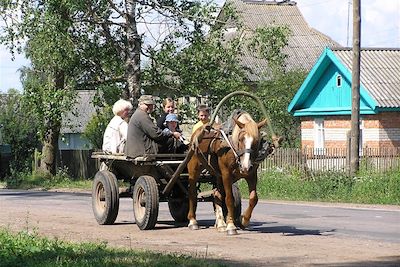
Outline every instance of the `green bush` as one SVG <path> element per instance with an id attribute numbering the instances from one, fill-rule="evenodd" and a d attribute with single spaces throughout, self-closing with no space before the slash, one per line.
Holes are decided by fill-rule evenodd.
<path id="1" fill-rule="evenodd" d="M 30 107 L 23 100 L 23 96 L 17 90 L 10 90 L 0 105 L 0 123 L 2 126 L 2 142 L 11 146 L 11 150 L 10 169 L 15 172 L 27 171 L 31 170 L 34 150 L 41 145 L 37 134 L 38 130 L 39 120 L 30 109 Z"/>
<path id="2" fill-rule="evenodd" d="M 100 149 L 102 148 L 103 136 L 105 130 L 109 122 L 113 117 L 112 108 L 112 106 L 106 106 L 97 114 L 92 117 L 89 122 L 84 131 L 83 136 L 94 146 L 92 147 L 96 149 Z"/>

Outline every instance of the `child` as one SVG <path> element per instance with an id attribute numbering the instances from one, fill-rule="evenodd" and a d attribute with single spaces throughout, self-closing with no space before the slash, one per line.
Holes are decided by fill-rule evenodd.
<path id="1" fill-rule="evenodd" d="M 208 106 L 203 104 L 201 104 L 197 109 L 199 122 L 197 122 L 194 126 L 192 130 L 192 134 L 199 128 L 205 125 L 209 122 L 210 110 Z"/>
<path id="2" fill-rule="evenodd" d="M 187 147 L 185 140 L 185 139 L 182 134 L 179 139 L 180 140 L 174 139 L 168 140 L 167 144 L 166 145 L 163 150 L 163 153 L 183 153 L 186 151 Z M 167 115 L 165 119 L 165 127 L 163 131 L 164 132 L 168 133 L 169 132 L 181 132 L 177 128 L 179 120 L 178 119 L 177 115 L 173 113 L 167 114 Z"/>
<path id="3" fill-rule="evenodd" d="M 162 103 L 163 108 L 163 112 L 159 118 L 157 120 L 157 126 L 162 130 L 164 130 L 166 128 L 165 121 L 167 115 L 173 113 L 174 113 L 176 106 L 175 108 L 175 103 L 173 99 L 169 97 L 168 97 L 164 99 Z M 177 129 L 179 129 L 179 128 L 177 125 Z"/>

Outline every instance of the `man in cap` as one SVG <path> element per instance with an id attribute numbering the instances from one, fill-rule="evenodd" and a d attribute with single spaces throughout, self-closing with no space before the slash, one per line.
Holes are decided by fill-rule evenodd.
<path id="1" fill-rule="evenodd" d="M 138 100 L 138 107 L 130 119 L 128 127 L 128 133 L 125 151 L 127 156 L 133 158 L 147 154 L 154 154 L 158 153 L 158 144 L 161 145 L 166 144 L 171 138 L 179 139 L 181 135 L 179 132 L 164 132 L 154 124 L 149 115 L 154 110 L 155 102 L 151 95 L 142 95 Z"/>

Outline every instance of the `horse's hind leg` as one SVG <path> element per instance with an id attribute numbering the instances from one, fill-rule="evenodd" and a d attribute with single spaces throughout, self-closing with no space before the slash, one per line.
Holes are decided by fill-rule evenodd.
<path id="1" fill-rule="evenodd" d="M 230 174 L 228 170 L 222 170 L 221 168 L 221 170 L 223 185 L 225 193 L 225 202 L 227 209 L 226 223 L 227 225 L 226 230 L 228 235 L 236 235 L 237 233 L 237 228 L 234 223 L 234 202 L 232 190 L 232 181 L 230 177 Z"/>
<path id="2" fill-rule="evenodd" d="M 197 199 L 197 189 L 196 185 L 198 178 L 200 174 L 200 167 L 197 160 L 195 156 L 193 156 L 191 160 L 188 163 L 187 168 L 188 166 L 188 170 L 189 178 L 188 177 L 189 186 L 188 190 L 189 196 L 189 208 L 188 217 L 187 217 L 189 221 L 188 228 L 191 230 L 197 230 L 199 229 L 198 224 L 196 219 Z"/>
<path id="3" fill-rule="evenodd" d="M 248 185 L 249 191 L 249 205 L 241 217 L 241 228 L 245 228 L 249 225 L 251 216 L 254 209 L 258 201 L 258 197 L 256 189 L 257 181 L 257 177 L 255 174 L 254 178 L 248 177 L 250 178 L 246 179 Z"/>
<path id="4" fill-rule="evenodd" d="M 222 205 L 223 205 L 222 196 L 218 189 L 217 188 L 214 192 L 214 202 L 215 214 L 216 218 L 215 227 L 217 228 L 218 232 L 222 232 L 226 231 L 226 225 L 223 212 Z"/>

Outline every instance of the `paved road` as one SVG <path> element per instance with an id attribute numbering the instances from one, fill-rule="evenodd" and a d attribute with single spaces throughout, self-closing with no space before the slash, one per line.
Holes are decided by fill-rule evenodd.
<path id="1" fill-rule="evenodd" d="M 34 228 L 45 234 L 72 240 L 105 240 L 112 245 L 127 246 L 127 238 L 130 247 L 138 245 L 146 248 L 167 251 L 188 251 L 193 255 L 200 256 L 204 253 L 243 263 L 247 262 L 251 266 L 256 265 L 261 266 L 266 262 L 280 266 L 313 266 L 317 265 L 356 266 L 400 266 L 400 207 L 392 206 L 339 205 L 310 203 L 289 203 L 260 201 L 255 210 L 249 230 L 239 231 L 239 235 L 234 237 L 221 236 L 213 228 L 213 216 L 211 203 L 199 203 L 198 216 L 201 229 L 195 232 L 190 232 L 193 240 L 188 243 L 188 230 L 185 226 L 177 227 L 169 213 L 166 203 L 161 203 L 158 223 L 154 231 L 139 231 L 134 222 L 130 199 L 122 199 L 118 218 L 115 226 L 101 226 L 97 225 L 91 212 L 91 196 L 86 193 L 70 193 L 4 190 L 0 190 L 0 224 L 15 230 L 29 228 Z M 216 244 L 221 243 L 221 237 L 224 244 L 230 246 L 229 250 L 218 248 Z M 243 200 L 243 207 L 248 204 Z M 245 255 L 238 255 L 243 250 Z M 246 252 L 246 245 L 250 252 Z"/>

